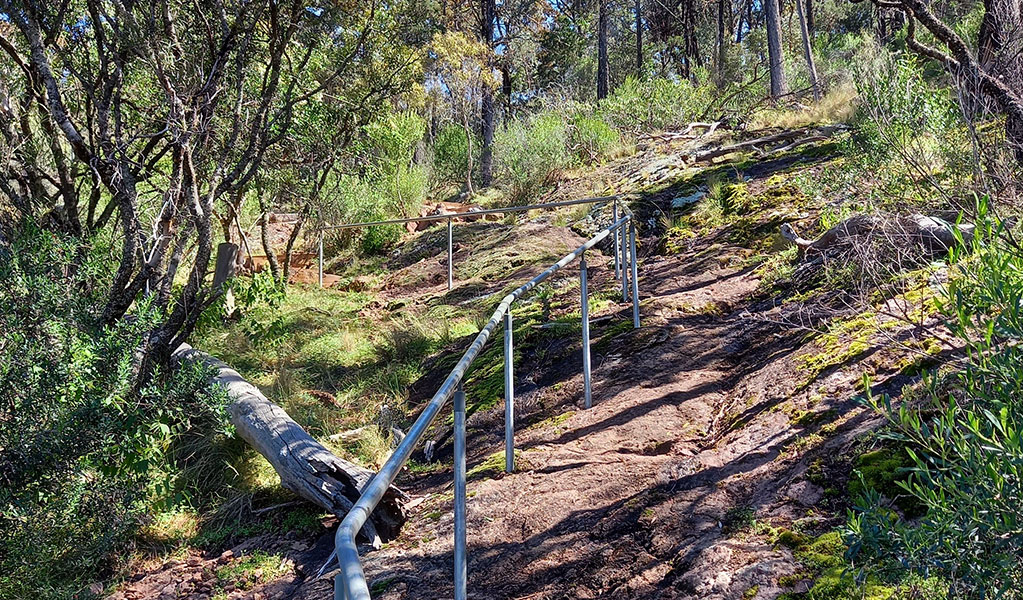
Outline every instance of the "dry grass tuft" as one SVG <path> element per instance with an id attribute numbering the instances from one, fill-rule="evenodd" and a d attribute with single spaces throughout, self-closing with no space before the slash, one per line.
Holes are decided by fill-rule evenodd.
<path id="1" fill-rule="evenodd" d="M 751 128 L 756 129 L 774 128 L 793 129 L 813 125 L 841 123 L 849 123 L 855 114 L 858 106 L 858 96 L 854 83 L 846 81 L 830 90 L 818 104 L 796 109 L 765 109 L 757 112 L 751 119 Z"/>

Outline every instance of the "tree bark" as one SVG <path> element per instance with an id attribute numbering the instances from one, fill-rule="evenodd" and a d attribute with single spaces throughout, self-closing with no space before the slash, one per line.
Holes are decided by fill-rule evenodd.
<path id="1" fill-rule="evenodd" d="M 979 37 L 980 52 L 979 57 L 980 67 L 995 76 L 1018 95 L 1023 98 L 1023 14 L 1023 3 L 1019 0 L 984 0 L 985 11 Z M 1007 116 L 1006 127 L 1007 139 L 1013 144 L 1016 155 L 1023 163 L 1023 118 L 1010 112 Z"/>
<path id="2" fill-rule="evenodd" d="M 807 64 L 812 90 L 815 102 L 820 102 L 821 98 L 821 89 L 813 54 L 812 45 L 808 26 L 803 7 L 803 0 L 796 0 L 796 5 L 804 52 L 805 57 Z"/>
<path id="3" fill-rule="evenodd" d="M 340 517 L 349 511 L 373 475 L 371 471 L 338 458 L 303 430 L 283 409 L 269 401 L 256 387 L 244 380 L 239 373 L 221 361 L 186 344 L 182 344 L 174 352 L 172 358 L 174 365 L 186 361 L 200 362 L 217 370 L 210 384 L 223 386 L 231 400 L 228 409 L 229 416 L 239 435 L 267 460 L 279 475 L 283 486 L 305 499 Z M 396 537 L 404 520 L 401 504 L 402 492 L 392 486 L 372 514 L 361 532 L 374 545 Z"/>
<path id="4" fill-rule="evenodd" d="M 726 82 L 724 69 L 725 69 L 726 50 L 725 39 L 726 35 L 725 12 L 725 5 L 727 0 L 717 0 L 717 26 L 716 49 L 716 59 L 715 64 L 716 82 L 719 88 L 723 88 Z"/>
<path id="5" fill-rule="evenodd" d="M 482 144 L 480 161 L 481 183 L 484 187 L 491 185 L 493 176 L 492 157 L 492 148 L 494 133 L 494 104 L 493 91 L 489 85 L 484 85 L 482 90 L 481 109 L 481 132 Z M 496 15 L 496 0 L 482 0 L 482 16 L 481 39 L 488 49 L 492 47 L 494 31 L 494 22 Z M 492 68 L 488 58 L 487 68 Z"/>
<path id="6" fill-rule="evenodd" d="M 636 50 L 636 75 L 638 79 L 642 79 L 644 75 L 643 68 L 643 53 L 642 30 L 642 5 L 641 0 L 636 0 L 635 5 Z"/>
<path id="7" fill-rule="evenodd" d="M 767 32 L 771 87 L 771 98 L 778 98 L 787 93 L 787 84 L 785 78 L 781 23 L 778 0 L 765 0 L 765 12 Z"/>
<path id="8" fill-rule="evenodd" d="M 606 0 L 599 0 L 598 27 L 598 58 L 597 81 L 597 99 L 600 100 L 606 98 L 609 92 L 610 84 L 607 45 L 607 31 L 608 27 L 607 14 L 607 4 Z"/>

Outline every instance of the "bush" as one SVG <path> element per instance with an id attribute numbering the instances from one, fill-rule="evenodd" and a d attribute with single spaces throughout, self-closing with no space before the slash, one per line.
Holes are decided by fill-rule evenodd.
<path id="1" fill-rule="evenodd" d="M 516 121 L 495 134 L 494 151 L 494 161 L 497 178 L 508 188 L 511 199 L 516 202 L 525 202 L 534 197 L 553 182 L 555 178 L 570 162 L 568 151 L 568 130 L 564 121 L 559 115 L 547 113 L 538 116 L 529 121 Z"/>
<path id="2" fill-rule="evenodd" d="M 583 115 L 577 115 L 572 119 L 571 141 L 572 149 L 577 158 L 587 163 L 591 163 L 608 158 L 621 142 L 621 138 L 618 132 L 606 122 L 598 117 L 590 117 Z"/>
<path id="3" fill-rule="evenodd" d="M 630 76 L 607 97 L 598 104 L 598 113 L 609 123 L 621 131 L 636 132 L 671 128 L 687 124 L 699 118 L 711 105 L 715 94 L 712 86 L 704 84 L 695 87 L 688 79 L 676 82 L 661 78 L 639 80 Z"/>
<path id="4" fill-rule="evenodd" d="M 373 165 L 376 170 L 391 173 L 400 168 L 406 168 L 411 164 L 416 146 L 422 139 L 426 131 L 426 120 L 411 110 L 402 112 L 388 113 L 385 117 L 376 120 L 364 127 L 371 150 L 374 156 Z"/>
<path id="5" fill-rule="evenodd" d="M 143 301 L 129 318 L 105 327 L 96 322 L 113 268 L 105 240 L 82 245 L 25 222 L 14 235 L 10 248 L 0 248 L 0 390 L 0 544 L 0 598 L 67 598 L 117 564 L 117 559 L 153 506 L 189 501 L 190 476 L 182 477 L 180 469 L 199 465 L 186 450 L 198 438 L 209 440 L 226 431 L 222 396 L 208 392 L 206 374 L 186 367 L 171 375 L 158 373 L 148 378 L 138 357 L 146 334 L 155 324 L 154 312 Z M 213 481 L 208 469 L 200 477 Z"/>
<path id="6" fill-rule="evenodd" d="M 1023 502 L 1023 370 L 1023 349 L 1017 344 L 1023 337 L 1023 255 L 982 217 L 972 256 L 956 265 L 958 272 L 948 284 L 942 308 L 951 330 L 967 350 L 969 359 L 964 369 L 942 385 L 930 377 L 925 404 L 894 407 L 887 397 L 868 399 L 869 406 L 886 418 L 892 429 L 884 436 L 903 446 L 911 461 L 907 479 L 895 483 L 926 511 L 918 523 L 901 519 L 876 492 L 865 493 L 849 523 L 853 558 L 864 560 L 882 575 L 897 576 L 910 572 L 925 576 L 936 575 L 948 581 L 952 598 L 1020 597 L 1018 583 L 1023 575 Z"/>
<path id="7" fill-rule="evenodd" d="M 456 124 L 450 123 L 440 128 L 435 138 L 433 147 L 435 176 L 439 182 L 444 183 L 464 184 L 466 180 L 468 149 L 468 143 L 464 129 Z M 473 139 L 473 165 L 478 165 L 479 140 Z M 477 177 L 474 172 L 473 177 Z"/>
<path id="8" fill-rule="evenodd" d="M 924 195 L 942 199 L 947 196 L 941 191 L 947 187 L 958 187 L 971 180 L 973 170 L 970 138 L 962 116 L 962 110 L 947 88 L 934 85 L 935 74 L 926 72 L 924 65 L 912 56 L 900 57 L 882 54 L 858 70 L 856 77 L 860 108 L 850 152 L 858 168 L 876 178 L 879 187 L 877 195 L 882 204 L 889 204 L 892 197 L 902 201 L 908 196 Z"/>

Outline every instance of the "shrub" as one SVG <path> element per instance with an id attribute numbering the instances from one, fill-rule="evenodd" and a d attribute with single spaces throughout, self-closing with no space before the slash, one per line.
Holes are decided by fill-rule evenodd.
<path id="1" fill-rule="evenodd" d="M 95 240 L 86 244 L 45 231 L 28 221 L 18 229 L 9 248 L 0 248 L 0 420 L 0 592 L 0 598 L 67 598 L 117 564 L 117 558 L 152 506 L 188 501 L 191 476 L 181 477 L 180 468 L 200 465 L 187 451 L 196 438 L 213 439 L 216 431 L 227 434 L 222 395 L 211 394 L 205 384 L 207 374 L 191 369 L 145 377 L 138 351 L 155 322 L 154 312 L 142 301 L 131 316 L 111 326 L 99 325 L 97 315 L 112 272 L 106 240 Z M 203 478 L 210 478 L 209 469 L 201 469 Z"/>
<path id="2" fill-rule="evenodd" d="M 513 201 L 526 202 L 553 182 L 558 173 L 569 164 L 568 143 L 568 130 L 564 121 L 559 115 L 547 113 L 539 115 L 530 121 L 515 121 L 495 135 L 494 150 L 495 167 L 498 179 L 508 188 Z"/>
<path id="3" fill-rule="evenodd" d="M 440 128 L 435 138 L 433 146 L 435 175 L 439 182 L 461 184 L 465 182 L 468 163 L 468 142 L 463 128 L 456 124 L 450 123 Z M 473 164 L 478 166 L 478 153 L 480 146 L 479 140 L 473 140 Z"/>
<path id="4" fill-rule="evenodd" d="M 868 406 L 886 418 L 891 428 L 885 437 L 903 446 L 911 461 L 906 479 L 894 483 L 926 510 L 919 522 L 907 522 L 889 508 L 878 492 L 871 491 L 858 501 L 858 509 L 849 522 L 853 558 L 865 560 L 872 570 L 888 575 L 910 572 L 925 576 L 937 575 L 949 582 L 950 596 L 972 598 L 1019 598 L 1018 583 L 1023 572 L 1023 536 L 1019 535 L 1023 514 L 1023 434 L 1023 351 L 1018 343 L 1023 337 L 1023 254 L 1001 236 L 1005 233 L 981 217 L 972 256 L 956 265 L 958 272 L 948 283 L 941 309 L 948 318 L 948 326 L 967 350 L 969 360 L 963 370 L 939 387 L 936 377 L 929 377 L 924 405 L 894 406 L 888 397 L 868 398 Z"/>
<path id="5" fill-rule="evenodd" d="M 620 134 L 606 122 L 598 117 L 590 117 L 582 115 L 577 115 L 572 119 L 571 141 L 572 149 L 577 158 L 587 163 L 597 162 L 602 159 L 608 158 L 621 142 Z"/>
<path id="6" fill-rule="evenodd" d="M 630 76 L 607 97 L 598 104 L 598 112 L 609 123 L 621 131 L 636 132 L 657 129 L 667 129 L 686 124 L 700 117 L 710 107 L 714 97 L 714 92 L 711 86 L 704 84 L 695 87 L 688 79 L 676 82 L 661 78 L 639 80 Z"/>
<path id="7" fill-rule="evenodd" d="M 374 156 L 373 166 L 379 171 L 389 173 L 404 167 L 408 167 L 412 160 L 417 145 L 422 139 L 426 131 L 426 121 L 412 110 L 388 114 L 364 127 L 371 150 Z"/>
<path id="8" fill-rule="evenodd" d="M 943 188 L 959 186 L 970 181 L 973 171 L 970 139 L 958 104 L 946 88 L 934 85 L 934 75 L 926 72 L 924 66 L 912 56 L 898 57 L 882 54 L 858 70 L 855 76 L 861 103 L 850 154 L 858 168 L 876 178 L 879 185 L 878 196 L 882 203 L 896 197 L 902 202 L 907 196 L 934 195 L 944 199 Z"/>

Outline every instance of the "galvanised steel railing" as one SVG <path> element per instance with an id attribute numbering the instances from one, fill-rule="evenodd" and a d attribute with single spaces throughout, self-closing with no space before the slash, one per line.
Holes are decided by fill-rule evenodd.
<path id="1" fill-rule="evenodd" d="M 454 397 L 454 600 L 465 600 L 467 583 L 466 518 L 466 402 L 462 378 L 500 323 L 504 323 L 505 385 L 506 472 L 514 471 L 514 415 L 512 306 L 515 301 L 563 268 L 580 258 L 580 291 L 583 347 L 584 402 L 586 408 L 592 407 L 587 266 L 585 253 L 609 236 L 613 238 L 615 275 L 622 280 L 623 301 L 629 300 L 630 282 L 634 328 L 640 327 L 636 253 L 636 231 L 631 212 L 624 205 L 620 218 L 616 198 L 600 198 L 519 208 L 561 206 L 612 200 L 614 204 L 613 223 L 596 234 L 575 250 L 505 297 L 390 457 L 365 487 L 359 499 L 340 524 L 335 536 L 335 552 L 341 569 L 335 580 L 335 600 L 371 600 L 369 588 L 360 560 L 355 540 L 358 533 L 447 401 Z M 506 212 L 508 208 L 474 213 Z M 449 218 L 449 267 L 450 263 L 450 222 Z M 467 212 L 452 217 L 464 217 Z"/>
<path id="2" fill-rule="evenodd" d="M 446 213 L 421 217 L 413 217 L 367 222 L 323 226 L 318 229 L 318 281 L 321 288 L 323 284 L 323 233 L 329 231 L 393 224 L 404 224 L 415 222 L 447 221 L 447 250 L 448 290 L 453 288 L 453 234 L 452 227 L 454 219 L 463 219 L 477 216 L 523 212 L 531 210 L 553 208 L 612 201 L 615 208 L 615 219 L 617 219 L 617 196 L 607 196 L 546 203 L 470 211 L 462 213 Z M 620 275 L 617 255 L 615 261 L 616 276 Z M 617 246 L 618 240 L 616 236 L 615 241 Z"/>

